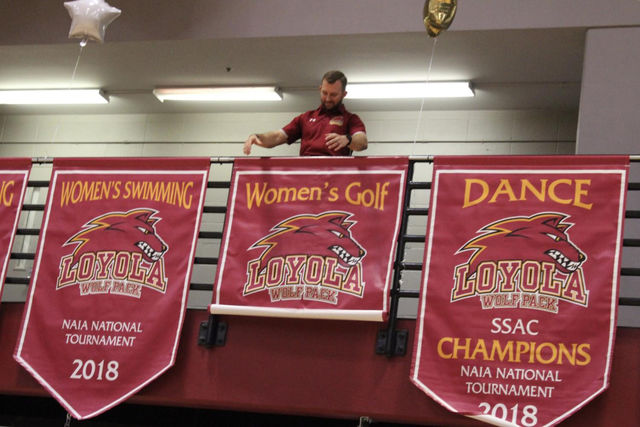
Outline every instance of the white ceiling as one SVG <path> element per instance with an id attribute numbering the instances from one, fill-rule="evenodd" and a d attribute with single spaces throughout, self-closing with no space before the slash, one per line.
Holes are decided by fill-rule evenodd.
<path id="1" fill-rule="evenodd" d="M 422 108 L 434 110 L 523 109 L 578 109 L 585 34 L 585 29 L 577 27 L 568 29 L 446 31 L 436 39 L 429 38 L 425 32 L 416 32 L 322 36 L 302 36 L 144 41 L 109 41 L 108 33 L 104 44 L 91 42 L 81 50 L 77 40 L 58 39 L 53 43 L 21 44 L 20 40 L 0 40 L 0 89 L 38 88 L 101 87 L 110 97 L 109 105 L 56 107 L 0 105 L 0 114 L 99 114 L 300 111 L 315 107 L 318 102 L 317 89 L 322 72 L 335 68 L 343 70 L 351 82 L 407 80 L 470 80 L 475 87 L 476 98 L 456 100 L 425 100 Z M 279 85 L 285 95 L 282 103 L 161 103 L 150 93 L 155 86 L 234 85 L 263 85 Z M 354 111 L 417 110 L 423 101 L 414 99 L 401 101 L 377 100 L 348 100 L 348 107 Z M 428 66 L 433 53 L 431 71 Z"/>

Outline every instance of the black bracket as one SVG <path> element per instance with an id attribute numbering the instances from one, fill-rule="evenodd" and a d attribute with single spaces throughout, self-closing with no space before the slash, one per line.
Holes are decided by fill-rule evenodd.
<path id="1" fill-rule="evenodd" d="M 404 356 L 406 355 L 408 339 L 408 330 L 404 329 L 398 330 L 393 330 L 390 338 L 388 329 L 380 329 L 377 334 L 375 346 L 375 351 L 377 355 L 396 356 Z"/>
<path id="2" fill-rule="evenodd" d="M 198 341 L 198 345 L 209 347 L 217 347 L 224 346 L 226 342 L 227 327 L 227 323 L 220 321 L 215 315 L 211 314 L 206 322 L 201 322 L 199 330 Z"/>

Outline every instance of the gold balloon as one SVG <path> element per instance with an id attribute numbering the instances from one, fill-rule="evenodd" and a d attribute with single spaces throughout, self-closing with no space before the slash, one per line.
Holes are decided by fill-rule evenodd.
<path id="1" fill-rule="evenodd" d="M 457 0 L 426 0 L 423 9 L 423 21 L 429 36 L 434 37 L 438 36 L 442 31 L 448 29 L 453 20 L 457 9 Z"/>

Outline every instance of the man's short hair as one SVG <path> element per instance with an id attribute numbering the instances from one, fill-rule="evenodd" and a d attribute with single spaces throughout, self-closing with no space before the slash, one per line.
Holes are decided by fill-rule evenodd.
<path id="1" fill-rule="evenodd" d="M 340 71 L 336 70 L 332 70 L 325 73 L 322 79 L 324 81 L 325 79 L 328 83 L 332 84 L 339 80 L 342 84 L 342 87 L 343 91 L 346 90 L 347 80 L 346 76 Z"/>

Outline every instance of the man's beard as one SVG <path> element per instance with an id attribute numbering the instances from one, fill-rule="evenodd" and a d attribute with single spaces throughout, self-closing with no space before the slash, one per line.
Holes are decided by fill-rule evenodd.
<path id="1" fill-rule="evenodd" d="M 340 107 L 342 104 L 342 100 L 341 100 L 329 109 L 326 105 L 326 103 L 321 103 L 321 106 L 324 111 L 330 112 L 337 111 Z"/>

